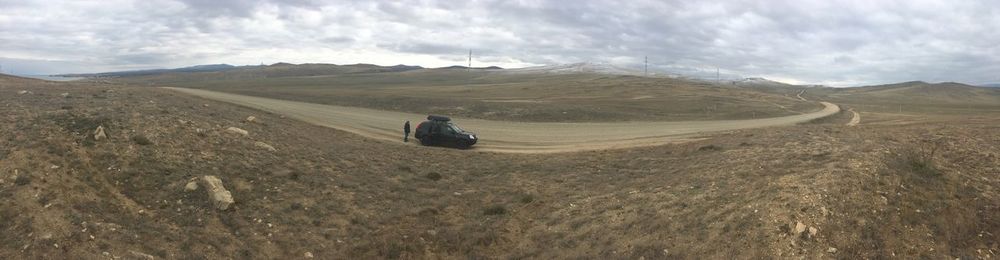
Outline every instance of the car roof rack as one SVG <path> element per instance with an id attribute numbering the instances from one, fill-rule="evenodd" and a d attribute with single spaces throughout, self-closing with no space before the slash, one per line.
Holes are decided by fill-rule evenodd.
<path id="1" fill-rule="evenodd" d="M 452 120 L 448 117 L 444 116 L 432 115 L 428 115 L 427 119 L 429 120 L 436 121 L 449 121 Z"/>

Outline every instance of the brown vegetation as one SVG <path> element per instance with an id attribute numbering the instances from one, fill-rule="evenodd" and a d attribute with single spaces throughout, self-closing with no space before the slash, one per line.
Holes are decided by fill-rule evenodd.
<path id="1" fill-rule="evenodd" d="M 1000 178 L 997 115 L 984 112 L 972 117 L 943 117 L 930 121 L 845 127 L 846 118 L 797 126 L 724 132 L 702 141 L 631 149 L 538 155 L 500 154 L 420 147 L 365 139 L 352 134 L 306 124 L 255 110 L 190 97 L 163 90 L 73 83 L 0 82 L 0 197 L 0 258 L 97 258 L 146 254 L 162 258 L 290 258 L 310 254 L 322 259 L 421 258 L 786 258 L 991 258 L 1000 252 Z M 193 176 L 217 175 L 231 191 L 236 203 L 227 211 L 215 210 L 202 193 L 185 192 L 185 185 Z M 90 135 L 99 124 L 107 128 L 107 140 L 94 140 Z M 249 131 L 247 137 L 224 132 L 231 125 Z M 131 137 L 141 135 L 156 142 L 138 146 Z M 277 148 L 274 152 L 254 145 L 263 141 Z M 252 114 L 260 123 L 245 122 Z"/>

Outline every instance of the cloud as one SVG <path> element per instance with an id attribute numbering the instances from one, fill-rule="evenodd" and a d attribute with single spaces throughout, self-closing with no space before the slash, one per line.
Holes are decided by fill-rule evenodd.
<path id="1" fill-rule="evenodd" d="M 747 77 L 766 75 L 803 82 L 842 85 L 874 84 L 913 80 L 979 82 L 997 81 L 1000 58 L 1000 4 L 992 1 L 854 1 L 786 0 L 764 1 L 578 1 L 571 4 L 552 0 L 522 1 L 481 0 L 471 1 L 376 1 L 244 0 L 200 1 L 192 0 L 26 1 L 0 1 L 0 53 L 6 69 L 31 60 L 35 71 L 76 72 L 134 68 L 172 67 L 208 63 L 252 64 L 278 62 L 371 63 L 389 65 L 403 63 L 428 66 L 446 66 L 460 63 L 471 48 L 479 65 L 511 67 L 586 61 L 607 62 L 640 69 L 643 56 L 649 56 L 651 69 L 680 73 L 722 72 Z M 52 67 L 38 70 L 40 60 Z"/>

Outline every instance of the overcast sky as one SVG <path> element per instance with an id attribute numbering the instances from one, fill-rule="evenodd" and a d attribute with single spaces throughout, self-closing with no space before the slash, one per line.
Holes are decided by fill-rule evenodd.
<path id="1" fill-rule="evenodd" d="M 643 56 L 648 56 L 652 70 L 694 74 L 717 70 L 733 75 L 765 77 L 789 82 L 847 86 L 916 80 L 979 83 L 1000 81 L 1000 1 L 891 1 L 873 0 L 851 1 L 638 1 L 389 1 L 117 0 L 83 1 L 34 0 L 0 0 L 0 62 L 3 71 L 21 74 L 43 74 L 160 68 L 219 63 L 241 65 L 279 62 L 443 66 L 464 64 L 469 48 L 475 53 L 474 66 L 518 67 L 591 61 L 641 69 Z"/>

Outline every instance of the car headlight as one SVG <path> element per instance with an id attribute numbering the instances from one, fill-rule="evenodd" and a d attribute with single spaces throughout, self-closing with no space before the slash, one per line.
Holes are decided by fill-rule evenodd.
<path id="1" fill-rule="evenodd" d="M 477 138 L 473 135 L 469 135 L 469 138 L 474 140 L 475 139 Z"/>

